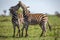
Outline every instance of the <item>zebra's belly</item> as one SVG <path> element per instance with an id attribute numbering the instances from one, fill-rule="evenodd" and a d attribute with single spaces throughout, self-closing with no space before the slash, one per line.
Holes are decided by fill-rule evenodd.
<path id="1" fill-rule="evenodd" d="M 38 24 L 38 21 L 36 20 L 33 20 L 29 21 L 30 26 L 31 25 L 35 25 Z"/>

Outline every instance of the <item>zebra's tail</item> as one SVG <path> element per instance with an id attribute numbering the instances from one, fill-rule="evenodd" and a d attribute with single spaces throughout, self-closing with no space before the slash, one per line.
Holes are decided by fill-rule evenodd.
<path id="1" fill-rule="evenodd" d="M 49 23 L 48 21 L 47 23 L 49 27 L 50 32 L 52 29 L 50 24 Z"/>

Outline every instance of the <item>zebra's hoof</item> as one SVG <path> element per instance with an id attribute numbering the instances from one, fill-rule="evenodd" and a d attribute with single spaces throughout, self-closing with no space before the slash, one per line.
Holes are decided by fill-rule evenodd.
<path id="1" fill-rule="evenodd" d="M 28 35 L 25 35 L 26 38 Z"/>
<path id="2" fill-rule="evenodd" d="M 15 37 L 15 35 L 11 36 L 14 37 Z"/>

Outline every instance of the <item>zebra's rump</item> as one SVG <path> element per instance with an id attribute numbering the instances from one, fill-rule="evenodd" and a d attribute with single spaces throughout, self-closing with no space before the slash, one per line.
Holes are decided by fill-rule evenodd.
<path id="1" fill-rule="evenodd" d="M 31 21 L 29 21 L 30 26 L 31 25 L 35 25 L 38 24 L 37 20 L 31 19 Z"/>

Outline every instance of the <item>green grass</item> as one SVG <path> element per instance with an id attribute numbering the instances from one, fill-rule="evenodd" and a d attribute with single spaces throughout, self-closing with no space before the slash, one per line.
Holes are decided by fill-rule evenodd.
<path id="1" fill-rule="evenodd" d="M 5 16 L 7 17 L 0 16 L 0 40 L 56 40 L 54 39 L 59 40 L 60 38 L 60 30 L 59 32 L 60 28 L 59 30 L 60 26 L 60 18 L 59 18 L 56 16 L 48 16 L 49 18 L 49 22 L 52 27 L 52 31 L 49 31 L 49 29 L 47 25 L 47 30 L 46 35 L 48 36 L 44 37 L 39 37 L 41 33 L 42 30 L 41 29 L 39 26 L 40 25 L 29 25 L 29 27 L 28 32 L 29 36 L 25 38 L 26 37 L 16 38 L 16 37 L 14 38 L 12 37 L 13 33 L 13 27 L 11 21 L 11 17 L 9 16 Z M 22 24 L 20 27 L 22 28 Z M 16 29 L 17 29 L 17 28 L 16 27 Z M 17 30 L 16 31 L 17 33 Z M 25 34 L 24 33 L 24 35 L 25 35 Z"/>

